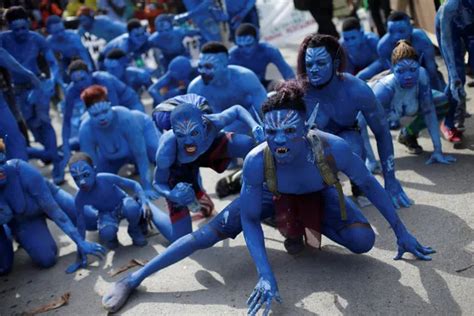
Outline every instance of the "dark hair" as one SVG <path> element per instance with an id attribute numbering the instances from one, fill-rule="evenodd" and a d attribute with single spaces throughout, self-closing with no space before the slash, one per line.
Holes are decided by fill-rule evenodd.
<path id="1" fill-rule="evenodd" d="M 219 42 L 212 41 L 203 45 L 201 49 L 201 53 L 213 54 L 224 53 L 228 55 L 228 51 L 226 47 L 221 43 Z"/>
<path id="2" fill-rule="evenodd" d="M 127 24 L 127 31 L 130 32 L 134 29 L 142 27 L 140 20 L 136 19 L 130 19 Z"/>
<path id="3" fill-rule="evenodd" d="M 84 61 L 80 59 L 75 59 L 68 67 L 68 73 L 69 75 L 76 71 L 81 70 L 88 72 L 89 72 L 88 66 L 87 65 Z"/>
<path id="4" fill-rule="evenodd" d="M 271 96 L 264 102 L 262 106 L 262 110 L 263 114 L 275 110 L 284 110 L 282 109 L 295 110 L 306 114 L 306 108 L 304 100 L 304 88 L 301 83 L 295 80 L 291 80 L 285 82 L 277 87 L 275 94 Z"/>
<path id="5" fill-rule="evenodd" d="M 22 19 L 29 20 L 28 14 L 24 8 L 20 6 L 13 6 L 6 10 L 4 16 L 5 20 L 9 23 L 11 23 L 16 20 Z"/>
<path id="6" fill-rule="evenodd" d="M 4 138 L 0 138 L 0 152 L 5 153 L 6 153 L 6 145 L 3 139 Z"/>
<path id="7" fill-rule="evenodd" d="M 84 161 L 88 163 L 91 167 L 94 167 L 94 163 L 92 159 L 89 155 L 84 152 L 82 152 L 78 151 L 80 152 L 75 152 L 70 159 L 68 163 L 69 165 L 70 166 L 75 163 L 79 161 Z"/>
<path id="8" fill-rule="evenodd" d="M 394 11 L 388 16 L 387 21 L 410 21 L 410 16 L 404 12 L 398 11 Z"/>
<path id="9" fill-rule="evenodd" d="M 392 65 L 396 64 L 398 62 L 403 59 L 411 59 L 417 61 L 419 60 L 419 57 L 416 51 L 408 40 L 400 40 L 396 43 L 395 47 L 392 52 L 391 57 L 391 61 Z"/>
<path id="10" fill-rule="evenodd" d="M 339 64 L 336 72 L 342 73 L 345 68 L 346 58 L 344 50 L 340 44 L 337 38 L 333 37 L 334 36 L 313 33 L 307 36 L 303 41 L 300 46 L 297 59 L 297 73 L 300 79 L 306 80 L 306 68 L 305 57 L 307 48 L 325 47 L 330 55 L 333 61 L 339 60 Z"/>
<path id="11" fill-rule="evenodd" d="M 361 27 L 360 22 L 357 18 L 353 17 L 349 17 L 345 19 L 344 18 L 342 25 L 342 31 L 344 32 L 352 30 L 361 30 Z"/>
<path id="12" fill-rule="evenodd" d="M 107 90 L 104 86 L 98 85 L 92 85 L 87 88 L 81 93 L 80 97 L 83 101 L 84 102 L 87 109 L 91 107 L 94 104 L 98 102 L 105 101 L 107 100 Z"/>
<path id="13" fill-rule="evenodd" d="M 48 17 L 46 21 L 46 26 L 47 28 L 53 24 L 62 23 L 62 19 L 58 16 L 54 15 L 52 15 Z"/>
<path id="14" fill-rule="evenodd" d="M 120 59 L 124 57 L 126 57 L 126 52 L 121 49 L 117 48 L 113 48 L 107 53 L 106 58 L 109 59 Z"/>
<path id="15" fill-rule="evenodd" d="M 257 36 L 257 29 L 253 24 L 249 23 L 242 23 L 237 29 L 235 33 L 236 36 L 248 36 L 248 35 L 252 36 L 256 38 Z"/>
<path id="16" fill-rule="evenodd" d="M 86 15 L 87 16 L 93 17 L 94 15 L 94 10 L 86 6 L 81 6 L 78 10 L 76 14 L 76 16 Z"/>

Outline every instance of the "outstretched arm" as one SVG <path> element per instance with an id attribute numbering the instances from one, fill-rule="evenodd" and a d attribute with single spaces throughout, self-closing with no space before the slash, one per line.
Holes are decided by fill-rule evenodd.
<path id="1" fill-rule="evenodd" d="M 248 314 L 255 315 L 262 306 L 266 305 L 264 314 L 269 312 L 273 299 L 281 301 L 276 280 L 269 262 L 265 247 L 264 236 L 260 221 L 262 209 L 263 189 L 264 176 L 263 175 L 263 151 L 258 152 L 254 151 L 247 156 L 244 163 L 243 174 L 243 183 L 241 191 L 241 218 L 244 236 L 249 251 L 256 266 L 259 280 L 247 302 L 248 308 Z"/>
<path id="2" fill-rule="evenodd" d="M 420 40 L 421 43 L 423 43 L 423 47 L 422 50 L 424 66 L 429 75 L 431 87 L 439 91 L 444 91 L 445 86 L 438 72 L 438 68 L 435 59 L 435 51 L 433 45 L 428 37 L 424 32 L 425 31 L 421 31 L 416 33 L 416 35 Z"/>
<path id="3" fill-rule="evenodd" d="M 265 89 L 261 83 L 256 75 L 252 72 L 245 74 L 245 76 L 240 77 L 243 79 L 241 79 L 246 88 L 247 93 L 245 103 L 247 104 L 241 104 L 250 111 L 252 106 L 257 113 L 261 113 L 261 107 L 263 103 L 267 98 L 267 94 Z"/>
<path id="4" fill-rule="evenodd" d="M 153 97 L 153 101 L 155 105 L 160 103 L 165 100 L 160 92 L 161 89 L 170 84 L 170 76 L 168 72 L 158 79 L 158 81 L 151 85 L 148 89 L 149 94 Z"/>
<path id="5" fill-rule="evenodd" d="M 51 79 L 58 84 L 64 89 L 65 88 L 65 84 L 61 75 L 59 69 L 56 59 L 53 53 L 53 52 L 49 46 L 45 41 L 43 48 L 42 47 L 42 52 L 49 67 L 51 71 L 52 76 Z"/>
<path id="6" fill-rule="evenodd" d="M 383 108 L 378 101 L 371 89 L 365 84 L 359 86 L 362 107 L 361 110 L 366 120 L 376 139 L 379 156 L 382 166 L 386 189 L 392 197 L 393 204 L 398 208 L 400 205 L 404 207 L 409 207 L 412 203 L 402 188 L 395 176 L 395 168 L 393 143 Z"/>
<path id="7" fill-rule="evenodd" d="M 0 66 L 5 68 L 9 71 L 25 77 L 29 78 L 31 82 L 35 87 L 39 88 L 41 84 L 38 78 L 34 74 L 34 73 L 24 67 L 12 56 L 4 49 L 0 47 Z"/>
<path id="8" fill-rule="evenodd" d="M 284 79 L 287 80 L 295 78 L 295 74 L 293 70 L 290 66 L 285 60 L 283 56 L 279 50 L 275 47 L 271 47 L 271 61 L 277 68 L 281 74 Z"/>
<path id="9" fill-rule="evenodd" d="M 380 59 L 378 59 L 374 61 L 364 69 L 357 73 L 356 77 L 362 80 L 366 81 L 368 80 L 377 74 L 381 72 L 386 69 L 387 69 L 384 65 L 383 61 Z"/>
<path id="10" fill-rule="evenodd" d="M 347 175 L 349 178 L 361 188 L 367 197 L 380 212 L 388 222 L 393 230 L 397 238 L 398 249 L 398 253 L 395 259 L 400 259 L 404 252 L 409 252 L 413 254 L 418 258 L 424 260 L 432 260 L 428 255 L 435 252 L 431 247 L 424 247 L 410 234 L 398 215 L 394 207 L 390 201 L 390 197 L 373 176 L 369 172 L 362 161 L 359 156 L 352 152 L 348 144 L 341 140 L 332 148 L 333 154 L 336 160 L 336 164 L 337 168 Z"/>
<path id="11" fill-rule="evenodd" d="M 181 14 L 175 16 L 174 18 L 177 23 L 180 23 L 187 20 L 191 19 L 196 16 L 204 13 L 208 11 L 211 6 L 213 6 L 213 1 L 211 0 L 203 0 L 199 5 L 194 8 L 193 9 Z M 186 0 L 185 2 L 185 6 L 188 7 L 190 6 L 186 4 Z"/>
<path id="12" fill-rule="evenodd" d="M 215 125 L 218 130 L 221 130 L 235 121 L 238 120 L 247 124 L 251 129 L 257 142 L 262 142 L 264 139 L 264 135 L 263 128 L 255 121 L 250 113 L 243 107 L 239 105 L 235 105 L 231 107 L 218 114 L 214 114 L 206 115 L 206 119 L 207 118 Z"/>
<path id="13" fill-rule="evenodd" d="M 25 162 L 20 162 L 20 176 L 28 191 L 48 217 L 56 223 L 66 235 L 68 235 L 77 245 L 80 256 L 85 257 L 87 263 L 87 254 L 91 254 L 99 257 L 105 253 L 105 249 L 98 244 L 85 241 L 82 237 L 69 218 L 59 206 L 54 199 L 49 190 L 45 181 L 41 175 L 36 169 Z"/>

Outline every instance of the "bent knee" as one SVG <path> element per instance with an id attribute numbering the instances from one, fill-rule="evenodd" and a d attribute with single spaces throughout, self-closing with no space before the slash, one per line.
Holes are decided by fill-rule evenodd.
<path id="1" fill-rule="evenodd" d="M 369 251 L 373 248 L 375 240 L 375 234 L 371 227 L 348 227 L 347 229 L 350 236 L 350 242 L 346 246 L 350 251 L 354 253 L 359 254 L 365 253 Z"/>
<path id="2" fill-rule="evenodd" d="M 57 260 L 56 257 L 57 251 L 51 250 L 49 251 L 45 251 L 40 254 L 39 254 L 32 256 L 32 259 L 35 264 L 42 268 L 49 268 L 55 265 Z"/>
<path id="3" fill-rule="evenodd" d="M 107 242 L 107 241 L 111 241 L 115 240 L 116 237 L 118 232 L 118 227 L 112 225 L 108 225 L 106 226 L 105 226 L 99 230 L 99 236 L 100 240 Z"/>

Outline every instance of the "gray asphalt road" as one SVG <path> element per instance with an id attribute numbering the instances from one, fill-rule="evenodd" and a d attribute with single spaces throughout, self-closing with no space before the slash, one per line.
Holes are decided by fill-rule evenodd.
<path id="1" fill-rule="evenodd" d="M 406 315 L 424 314 L 445 315 L 474 314 L 474 233 L 474 195 L 473 190 L 474 176 L 471 170 L 474 165 L 474 119 L 468 119 L 465 148 L 457 151 L 449 144 L 443 141 L 443 149 L 457 158 L 458 162 L 452 166 L 436 165 L 427 166 L 424 162 L 430 157 L 428 152 L 420 156 L 411 156 L 395 141 L 397 174 L 409 196 L 417 203 L 410 208 L 400 210 L 399 215 L 421 243 L 431 246 L 437 250 L 432 262 L 418 261 L 407 255 L 404 261 L 392 261 L 396 253 L 395 237 L 389 226 L 375 208 L 369 207 L 363 210 L 377 233 L 375 247 L 367 254 L 355 255 L 324 238 L 322 250 L 309 249 L 295 258 L 285 253 L 280 234 L 268 227 L 264 227 L 269 257 L 278 281 L 284 304 L 274 304 L 273 315 L 355 314 Z M 124 315 L 245 315 L 247 297 L 257 282 L 255 269 L 241 235 L 234 240 L 226 240 L 209 249 L 201 251 L 147 279 L 120 313 Z M 109 272 L 129 262 L 132 258 L 147 260 L 166 249 L 167 243 L 160 235 L 151 236 L 147 247 L 137 248 L 132 246 L 125 227 L 121 227 L 119 237 L 122 247 L 108 253 L 104 261 L 93 263 L 89 269 L 80 271 L 73 275 L 67 275 L 63 272 L 75 258 L 73 243 L 55 225 L 50 224 L 60 249 L 58 263 L 51 269 L 41 270 L 33 266 L 23 249 L 16 251 L 14 270 L 9 276 L 0 278 L 0 315 L 15 315 L 52 301 L 67 292 L 71 293 L 70 304 L 48 314 L 67 315 L 102 315 L 106 313 L 101 307 L 101 295 L 121 276 L 109 277 Z M 220 176 L 209 170 L 203 170 L 204 185 L 214 198 L 214 183 Z M 297 52 L 295 44 L 282 48 L 285 56 L 294 66 Z M 419 142 L 429 152 L 433 148 L 426 132 Z M 217 209 L 222 209 L 232 198 L 221 201 L 215 198 Z M 74 185 L 69 176 L 65 189 L 73 191 Z M 474 101 L 468 100 L 469 112 L 474 113 Z M 97 241 L 97 234 L 91 233 L 88 238 Z M 474 89 L 468 88 L 469 97 L 474 97 Z M 345 181 L 344 190 L 349 193 L 349 184 Z M 196 228 L 204 222 L 194 222 Z M 45 175 L 51 170 L 43 168 Z"/>

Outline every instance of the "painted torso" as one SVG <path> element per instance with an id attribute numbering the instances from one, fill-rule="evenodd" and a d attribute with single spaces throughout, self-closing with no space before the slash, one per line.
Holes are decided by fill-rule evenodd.
<path id="1" fill-rule="evenodd" d="M 155 33 L 151 36 L 149 40 L 152 46 L 159 48 L 165 56 L 168 55 L 176 56 L 179 55 L 183 55 L 186 53 L 185 48 L 183 44 L 183 40 L 185 36 L 184 32 L 178 28 L 174 28 L 173 31 L 168 32 L 164 33 Z"/>
<path id="2" fill-rule="evenodd" d="M 100 212 L 109 212 L 114 210 L 118 206 L 122 203 L 123 198 L 126 197 L 126 193 L 121 189 L 104 177 L 100 172 L 96 177 L 96 181 L 94 185 L 90 191 L 80 190 L 76 196 L 76 200 L 80 201 L 82 205 L 89 205 L 95 208 Z"/>
<path id="3" fill-rule="evenodd" d="M 269 50 L 276 49 L 265 43 L 259 43 L 257 48 L 255 49 L 255 53 L 251 55 L 245 55 L 241 53 L 237 46 L 230 50 L 229 55 L 229 63 L 247 68 L 251 70 L 256 74 L 260 81 L 264 80 L 266 72 L 267 67 L 272 61 L 270 58 Z"/>
<path id="4" fill-rule="evenodd" d="M 378 57 L 377 49 L 377 45 L 378 39 L 376 35 L 370 32 L 364 32 L 364 42 L 360 48 L 355 50 L 350 50 L 345 46 L 343 40 L 341 44 L 346 48 L 347 57 L 352 65 L 357 68 L 362 69 L 366 67 L 376 60 Z"/>
<path id="5" fill-rule="evenodd" d="M 82 46 L 80 46 L 81 42 L 80 38 L 77 34 L 70 30 L 66 30 L 64 39 L 60 41 L 56 39 L 55 40 L 50 36 L 46 39 L 49 45 L 55 54 L 60 54 L 62 59 L 64 63 L 68 64 L 74 57 L 80 57 L 80 52 L 86 49 Z"/>

